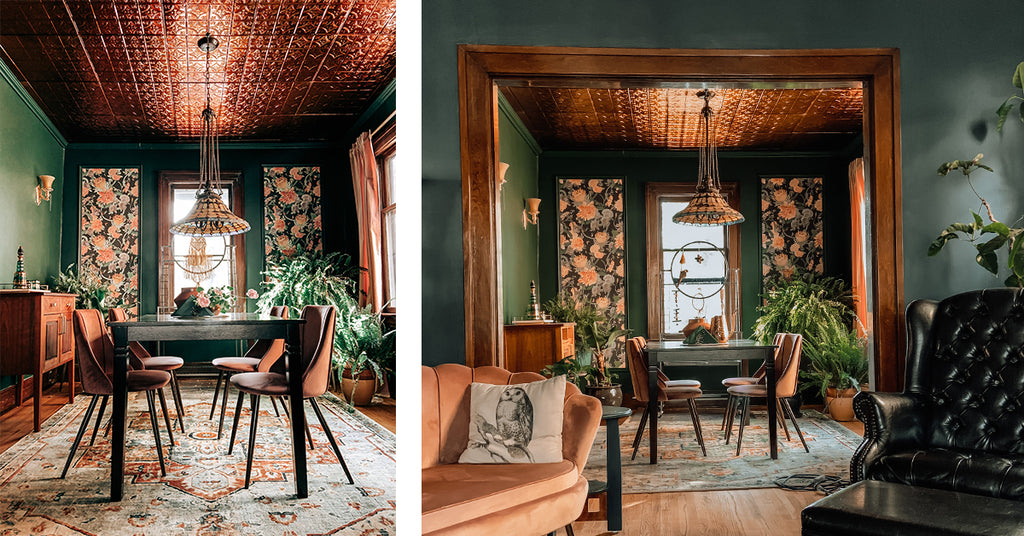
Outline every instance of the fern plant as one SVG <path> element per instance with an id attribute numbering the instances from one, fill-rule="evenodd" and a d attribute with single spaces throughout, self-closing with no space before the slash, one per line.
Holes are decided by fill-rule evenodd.
<path id="1" fill-rule="evenodd" d="M 800 370 L 800 376 L 804 381 L 802 389 L 814 389 L 820 392 L 822 399 L 826 399 L 826 393 L 829 388 L 840 390 L 850 388 L 860 391 L 860 385 L 868 380 L 868 364 L 864 350 L 864 339 L 859 336 L 856 330 L 840 329 L 833 331 L 822 331 L 815 345 L 805 346 L 802 352 L 808 364 L 808 370 Z"/>
<path id="2" fill-rule="evenodd" d="M 838 278 L 805 276 L 788 281 L 778 281 L 773 288 L 763 295 L 764 304 L 756 308 L 760 316 L 754 324 L 753 338 L 765 345 L 772 341 L 776 333 L 800 333 L 803 337 L 803 352 L 816 351 L 818 342 L 835 333 L 846 332 L 858 321 L 852 309 L 852 295 L 844 282 Z"/>
<path id="3" fill-rule="evenodd" d="M 334 357 L 332 364 L 339 382 L 346 370 L 353 381 L 352 390 L 348 399 L 353 400 L 358 385 L 360 373 L 367 369 L 374 373 L 376 383 L 375 387 L 379 387 L 394 371 L 396 355 L 396 330 L 388 330 L 381 313 L 372 311 L 372 305 L 360 308 L 354 302 L 345 309 L 340 309 L 338 313 L 339 323 L 343 326 L 336 333 L 336 345 L 340 350 Z"/>

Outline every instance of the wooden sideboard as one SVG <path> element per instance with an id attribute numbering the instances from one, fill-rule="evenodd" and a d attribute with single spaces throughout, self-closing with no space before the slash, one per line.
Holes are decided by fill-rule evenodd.
<path id="1" fill-rule="evenodd" d="M 59 366 L 68 365 L 69 403 L 74 399 L 74 374 L 75 342 L 73 326 L 73 313 L 76 295 L 52 293 L 46 291 L 9 290 L 0 292 L 0 375 L 16 375 L 15 399 L 18 406 L 24 402 L 22 375 L 33 375 L 34 431 L 40 431 L 40 404 L 42 393 L 42 374 Z"/>
<path id="2" fill-rule="evenodd" d="M 512 372 L 540 372 L 544 367 L 555 363 L 564 358 L 575 355 L 574 332 L 575 323 L 551 323 L 512 324 L 504 326 L 504 368 Z"/>

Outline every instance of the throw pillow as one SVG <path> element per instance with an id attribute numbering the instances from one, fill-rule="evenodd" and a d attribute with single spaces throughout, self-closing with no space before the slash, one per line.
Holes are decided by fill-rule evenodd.
<path id="1" fill-rule="evenodd" d="M 468 448 L 460 456 L 459 463 L 553 463 L 562 461 L 562 431 L 565 377 L 557 376 L 551 379 L 523 384 L 499 385 L 472 383 L 470 389 L 470 424 Z"/>

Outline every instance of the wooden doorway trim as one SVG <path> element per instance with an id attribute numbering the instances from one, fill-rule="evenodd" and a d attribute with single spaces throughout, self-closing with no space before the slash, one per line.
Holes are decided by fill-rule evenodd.
<path id="1" fill-rule="evenodd" d="M 899 83 L 899 49 L 744 50 L 660 49 L 635 49 L 459 45 L 458 68 L 463 223 L 466 363 L 471 366 L 500 365 L 502 356 L 501 265 L 500 215 L 496 209 L 498 193 L 495 182 L 498 129 L 497 86 L 500 80 L 563 84 L 574 81 L 723 81 L 802 80 L 861 81 L 864 85 L 864 112 L 865 168 L 871 178 L 871 268 L 873 287 L 874 316 L 869 321 L 873 328 L 876 390 L 893 392 L 902 388 L 905 351 L 902 240 Z"/>

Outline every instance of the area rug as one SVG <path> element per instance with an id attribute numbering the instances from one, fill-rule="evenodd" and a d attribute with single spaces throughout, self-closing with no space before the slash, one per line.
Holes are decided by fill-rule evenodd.
<path id="1" fill-rule="evenodd" d="M 741 454 L 736 456 L 736 425 L 729 444 L 725 444 L 725 432 L 720 430 L 722 413 L 701 414 L 701 423 L 708 456 L 703 456 L 696 440 L 689 414 L 685 409 L 681 412 L 667 411 L 658 421 L 658 465 L 649 464 L 649 437 L 645 430 L 636 459 L 631 461 L 632 444 L 640 419 L 641 409 L 620 427 L 623 493 L 642 493 L 680 491 L 742 489 L 775 487 L 776 478 L 798 474 L 826 474 L 848 479 L 850 459 L 862 439 L 857 434 L 815 411 L 805 411 L 798 421 L 811 453 L 805 452 L 794 430 L 790 424 L 791 441 L 787 441 L 783 432 L 779 429 L 778 460 L 769 459 L 767 419 L 767 412 L 753 412 L 750 425 L 745 427 Z M 602 425 L 584 471 L 585 478 L 605 481 L 607 452 L 606 430 Z"/>
<path id="2" fill-rule="evenodd" d="M 356 483 L 349 485 L 313 412 L 306 406 L 315 449 L 308 451 L 309 498 L 296 499 L 292 470 L 290 435 L 286 419 L 277 417 L 266 398 L 261 405 L 250 489 L 243 489 L 250 412 L 246 401 L 232 455 L 227 454 L 235 397 L 233 390 L 222 440 L 216 440 L 217 417 L 208 421 L 214 381 L 186 379 L 180 383 L 186 411 L 184 434 L 176 424 L 175 446 L 168 448 L 161 418 L 161 432 L 168 474 L 162 478 L 144 397 L 130 396 L 126 456 L 124 500 L 109 502 L 110 445 L 102 430 L 91 448 L 86 435 L 65 480 L 60 478 L 69 449 L 91 397 L 81 396 L 48 419 L 40 432 L 28 435 L 0 456 L 0 535 L 40 534 L 143 535 L 318 535 L 322 534 L 395 535 L 395 436 L 358 412 L 350 414 L 346 405 L 330 394 L 320 397 L 322 409 Z"/>

